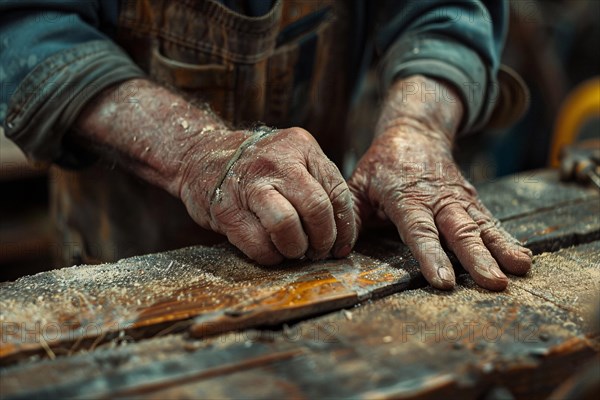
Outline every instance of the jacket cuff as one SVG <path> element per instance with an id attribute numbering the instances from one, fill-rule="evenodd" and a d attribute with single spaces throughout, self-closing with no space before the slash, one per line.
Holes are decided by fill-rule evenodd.
<path id="1" fill-rule="evenodd" d="M 486 66 L 476 52 L 460 43 L 449 38 L 435 35 L 410 35 L 399 40 L 388 50 L 379 67 L 383 94 L 390 87 L 394 80 L 414 75 L 422 75 L 441 80 L 453 85 L 457 91 L 464 105 L 464 115 L 459 130 L 459 135 L 479 129 L 485 124 L 493 108 L 492 95 L 492 90 L 495 86 L 495 77 L 490 68 Z M 436 93 L 435 96 L 448 96 L 444 93 Z"/>
<path id="2" fill-rule="evenodd" d="M 144 76 L 144 74 L 119 47 L 109 41 L 99 40 L 84 43 L 49 57 L 31 71 L 19 85 L 9 102 L 5 126 L 6 136 L 15 142 L 31 160 L 41 162 L 53 162 L 67 168 L 76 168 L 89 163 L 89 157 L 65 136 L 84 106 L 100 92 L 110 86 L 123 81 Z M 115 99 L 115 101 L 127 101 L 127 99 Z"/>

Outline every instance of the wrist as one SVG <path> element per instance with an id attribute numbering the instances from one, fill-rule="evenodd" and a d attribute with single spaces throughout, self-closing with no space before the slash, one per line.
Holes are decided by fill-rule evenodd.
<path id="1" fill-rule="evenodd" d="M 386 132 L 394 131 L 400 134 L 425 133 L 446 143 L 451 146 L 455 137 L 463 116 L 463 105 L 457 92 L 452 86 L 444 82 L 418 75 L 399 79 L 391 86 L 386 97 L 376 130 L 376 135 L 380 135 Z"/>
<path id="2" fill-rule="evenodd" d="M 452 159 L 452 143 L 448 138 L 446 134 L 416 120 L 408 118 L 399 118 L 396 123 L 380 133 L 375 139 L 371 146 L 373 148 L 377 148 L 379 152 L 392 154 L 396 157 L 406 161 L 415 162 L 433 160 Z"/>
<path id="3" fill-rule="evenodd" d="M 88 104 L 79 116 L 75 125 L 75 135 L 90 148 L 112 163 L 117 163 L 129 171 L 176 196 L 180 195 L 181 173 L 183 167 L 192 153 L 202 151 L 202 137 L 209 132 L 227 130 L 225 124 L 209 110 L 204 110 L 193 105 L 177 94 L 148 80 L 137 79 L 125 82 L 107 89 Z M 129 92 L 127 98 L 121 95 Z"/>
<path id="4" fill-rule="evenodd" d="M 174 182 L 176 195 L 186 204 L 196 203 L 198 209 L 208 210 L 213 193 L 217 187 L 228 164 L 242 143 L 249 137 L 250 133 L 246 131 L 234 131 L 222 126 L 214 129 L 203 129 L 187 143 L 185 151 L 182 155 Z"/>

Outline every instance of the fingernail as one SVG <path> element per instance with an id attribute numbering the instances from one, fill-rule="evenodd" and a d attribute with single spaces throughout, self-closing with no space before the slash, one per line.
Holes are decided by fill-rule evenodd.
<path id="1" fill-rule="evenodd" d="M 506 276 L 502 275 L 498 275 L 500 274 L 494 269 L 482 267 L 478 267 L 480 268 L 476 268 L 476 271 L 486 279 L 495 280 L 499 279 L 503 280 L 507 280 Z"/>
<path id="2" fill-rule="evenodd" d="M 494 269 L 490 269 L 489 272 L 495 277 L 499 279 L 506 280 L 508 279 L 504 274 Z"/>
<path id="3" fill-rule="evenodd" d="M 334 256 L 337 258 L 342 258 L 346 257 L 350 254 L 351 250 L 352 249 L 350 245 L 346 245 L 340 248 L 335 251 L 334 252 Z"/>
<path id="4" fill-rule="evenodd" d="M 442 266 L 437 269 L 437 271 L 438 277 L 442 280 L 448 282 L 453 282 L 453 276 L 452 274 L 447 267 L 443 266 Z"/>

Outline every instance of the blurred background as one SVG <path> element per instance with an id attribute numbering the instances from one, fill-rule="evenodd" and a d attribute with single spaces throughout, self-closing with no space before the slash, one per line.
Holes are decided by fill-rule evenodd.
<path id="1" fill-rule="evenodd" d="M 523 118 L 509 129 L 492 130 L 473 135 L 458 143 L 456 155 L 468 178 L 476 184 L 521 171 L 556 166 L 556 156 L 562 147 L 570 143 L 592 138 L 600 139 L 600 4 L 599 0 L 516 0 L 510 2 L 511 12 L 510 30 L 503 56 L 503 63 L 517 71 L 525 81 L 531 93 L 530 106 Z M 79 250 L 72 244 L 59 242 L 54 234 L 48 198 L 50 185 L 46 169 L 30 165 L 17 147 L 5 138 L 3 132 L 0 136 L 0 184 L 2 188 L 0 199 L 0 282 L 59 266 L 55 264 L 64 252 L 76 254 Z M 363 91 L 350 116 L 352 126 L 366 134 L 357 134 L 351 145 L 354 151 L 349 158 L 349 168 L 367 146 L 379 102 L 373 76 L 366 78 Z"/>

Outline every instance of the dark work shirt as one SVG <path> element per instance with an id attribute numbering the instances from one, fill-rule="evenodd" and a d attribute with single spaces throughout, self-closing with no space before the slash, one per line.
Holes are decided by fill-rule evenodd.
<path id="1" fill-rule="evenodd" d="M 121 4 L 119 0 L 66 0 L 62 1 L 24 0 L 0 0 L 0 120 L 8 137 L 17 143 L 32 160 L 70 165 L 71 155 L 64 138 L 83 106 L 100 91 L 116 83 L 145 75 L 114 42 Z M 453 85 L 459 92 L 465 105 L 465 116 L 461 131 L 471 131 L 485 123 L 492 107 L 491 96 L 507 26 L 508 7 L 506 1 L 453 0 L 371 1 L 351 0 L 352 51 L 348 65 L 355 69 L 351 73 L 354 85 L 358 86 L 361 77 L 369 66 L 377 61 L 382 89 L 386 89 L 394 79 L 419 74 L 443 80 Z M 220 0 L 225 6 L 250 16 L 261 16 L 271 8 L 275 0 Z"/>

